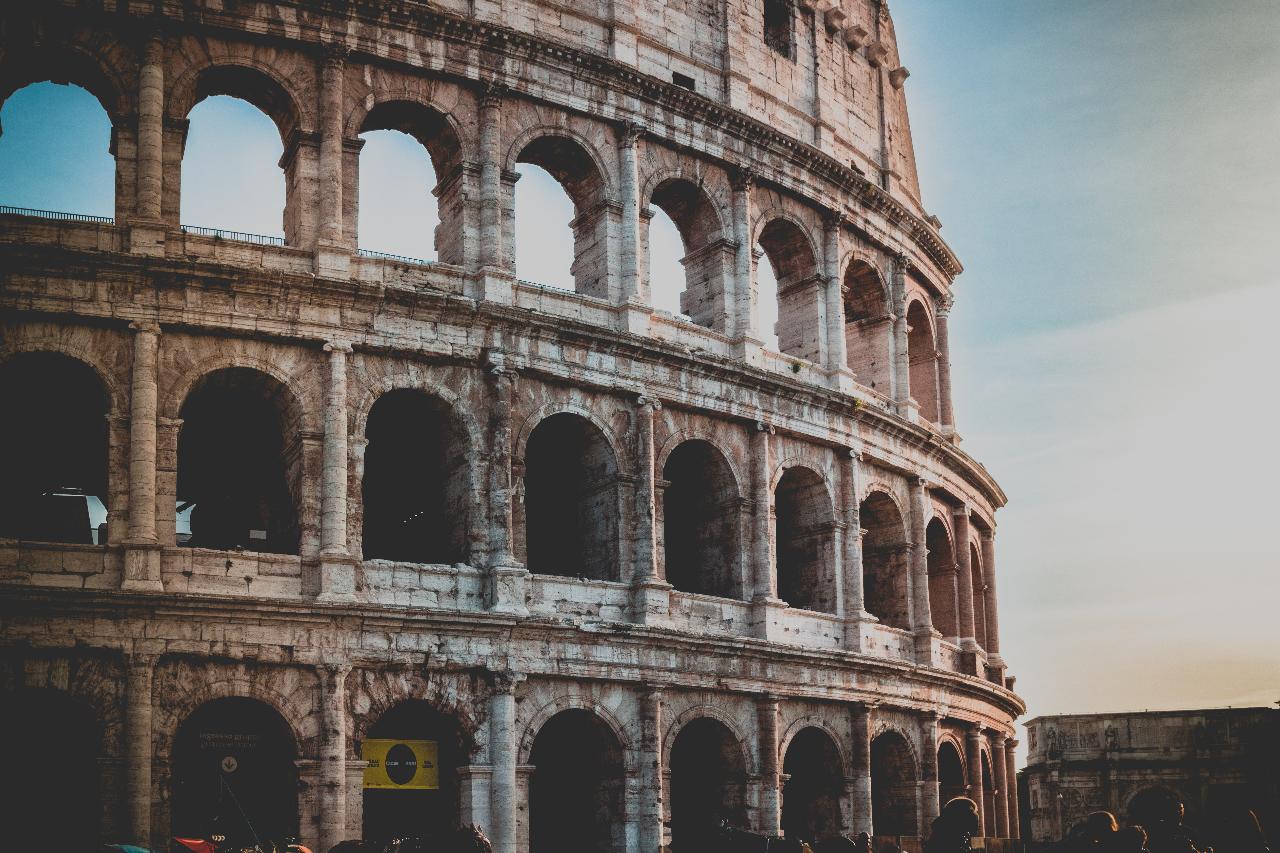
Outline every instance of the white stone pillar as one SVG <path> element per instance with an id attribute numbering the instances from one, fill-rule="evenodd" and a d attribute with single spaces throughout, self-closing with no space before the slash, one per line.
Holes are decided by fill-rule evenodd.
<path id="1" fill-rule="evenodd" d="M 967 504 L 953 510 L 953 525 L 955 532 L 955 552 L 958 576 L 958 625 L 961 649 L 971 652 L 977 650 L 975 626 L 973 575 L 970 546 L 970 511 Z"/>
<path id="2" fill-rule="evenodd" d="M 852 391 L 854 375 L 848 364 L 845 328 L 844 295 L 843 281 L 840 274 L 841 248 L 841 234 L 845 220 L 842 214 L 832 211 L 824 220 L 824 258 L 826 310 L 826 346 L 827 360 L 825 366 L 833 378 L 833 387 Z"/>
<path id="3" fill-rule="evenodd" d="M 662 761 L 661 737 L 664 725 L 663 714 L 663 692 L 661 687 L 656 685 L 643 685 L 640 700 L 641 734 L 640 757 L 639 849 L 641 853 L 658 853 L 663 845 L 664 815 L 664 805 L 661 793 L 665 768 Z"/>
<path id="4" fill-rule="evenodd" d="M 125 730 L 126 788 L 129 840 L 145 846 L 151 846 L 152 761 L 153 680 L 156 657 L 152 655 L 130 655 L 126 662 Z"/>
<path id="5" fill-rule="evenodd" d="M 525 595 L 527 571 L 515 558 L 513 548 L 513 508 L 514 490 L 511 452 L 512 424 L 511 407 L 516 373 L 507 366 L 500 353 L 489 353 L 488 374 L 491 384 L 491 410 L 490 425 L 492 436 L 489 461 L 489 574 L 485 605 L 490 611 L 520 615 L 527 614 Z"/>
<path id="6" fill-rule="evenodd" d="M 777 697 L 766 694 L 757 699 L 758 748 L 761 772 L 760 813 L 758 831 L 769 836 L 779 836 L 781 829 L 781 782 L 779 762 L 778 722 L 779 702 Z"/>
<path id="7" fill-rule="evenodd" d="M 344 46 L 332 45 L 326 49 L 321 70 L 319 166 L 319 237 L 316 249 L 316 274 L 332 278 L 346 278 L 350 271 L 350 253 L 343 240 L 342 214 L 343 208 L 343 81 L 347 51 Z"/>
<path id="8" fill-rule="evenodd" d="M 150 223 L 160 223 L 162 216 L 164 116 L 164 46 L 161 32 L 155 31 L 147 40 L 139 73 L 137 160 L 137 217 Z"/>
<path id="9" fill-rule="evenodd" d="M 512 672 L 498 672 L 493 674 L 493 693 L 490 700 L 489 741 L 490 760 L 493 770 L 490 785 L 490 837 L 494 853 L 516 853 L 517 847 L 518 796 L 517 771 L 518 746 L 516 728 L 516 708 L 515 689 L 525 676 Z"/>
<path id="10" fill-rule="evenodd" d="M 772 542 L 773 534 L 770 436 L 774 433 L 773 427 L 758 421 L 751 435 L 752 496 L 755 511 L 751 558 L 752 568 L 752 618 L 755 635 L 764 639 L 777 638 L 779 612 L 786 605 L 777 598 Z"/>
<path id="11" fill-rule="evenodd" d="M 841 566 L 845 627 L 845 647 L 854 651 L 861 651 L 861 623 L 866 620 L 862 552 L 862 533 L 860 517 L 857 451 L 853 449 L 841 449 L 838 453 L 840 476 L 841 499 L 843 503 L 843 550 Z"/>
<path id="12" fill-rule="evenodd" d="M 982 533 L 982 548 L 985 588 L 983 592 L 985 596 L 986 630 L 988 661 L 991 666 L 1003 669 L 1005 664 L 1000 654 L 1000 648 L 998 622 L 998 609 L 996 589 L 996 573 L 994 541 L 995 532 L 990 530 Z"/>
<path id="13" fill-rule="evenodd" d="M 977 804 L 980 830 L 977 835 L 986 837 L 987 833 L 984 810 L 981 764 L 981 744 L 983 736 L 981 726 L 975 725 L 966 732 L 966 762 L 968 790 L 968 796 Z"/>
<path id="14" fill-rule="evenodd" d="M 922 476 L 915 479 L 912 489 L 911 518 L 910 570 L 912 582 L 913 605 L 912 609 L 913 621 L 912 626 L 915 642 L 916 662 L 923 665 L 933 665 L 933 637 L 938 636 L 933 628 L 929 595 L 926 535 L 926 528 L 930 515 L 930 501 L 928 493 L 928 482 Z"/>
<path id="15" fill-rule="evenodd" d="M 893 370 L 892 374 L 893 396 L 899 408 L 899 414 L 910 417 L 911 413 L 910 364 L 907 315 L 906 280 L 909 262 L 905 255 L 900 255 L 895 258 L 892 268 L 891 287 L 891 302 L 894 311 L 893 334 Z"/>
<path id="16" fill-rule="evenodd" d="M 640 277 L 639 251 L 640 207 L 637 155 L 637 145 L 642 132 L 640 126 L 627 122 L 618 133 L 619 181 L 619 192 L 622 205 L 620 239 L 620 252 L 621 264 L 620 277 L 624 299 L 648 303 L 647 283 Z"/>
<path id="17" fill-rule="evenodd" d="M 736 299 L 731 315 L 730 327 L 725 330 L 729 337 L 752 342 L 759 349 L 758 318 L 754 309 L 754 296 L 755 290 L 753 254 L 754 247 L 751 232 L 752 211 L 751 192 L 755 182 L 755 175 L 749 171 L 740 171 L 733 176 L 732 184 L 733 234 L 736 244 L 733 279 Z"/>
<path id="18" fill-rule="evenodd" d="M 329 377 L 323 444 L 321 508 L 321 533 L 319 598 L 328 601 L 352 601 L 355 597 L 355 573 L 347 542 L 348 492 L 348 464 L 347 356 L 353 350 L 348 342 L 336 341 L 325 345 L 324 350 L 329 353 Z"/>
<path id="19" fill-rule="evenodd" d="M 321 849 L 326 851 L 347 838 L 347 748 L 346 698 L 345 681 L 352 667 L 345 665 L 322 665 L 317 669 L 322 692 L 321 705 L 323 727 L 320 740 L 320 829 Z"/>
<path id="20" fill-rule="evenodd" d="M 948 317 L 954 301 L 950 295 L 939 301 L 936 311 L 938 363 L 939 402 L 941 426 L 944 432 L 954 432 L 955 427 L 953 406 L 949 344 Z"/>
<path id="21" fill-rule="evenodd" d="M 164 592 L 161 578 L 160 549 L 156 529 L 157 405 L 159 326 L 152 322 L 139 321 L 131 324 L 134 333 L 131 381 L 129 463 L 129 501 L 123 589 L 150 592 Z"/>
<path id="22" fill-rule="evenodd" d="M 661 409 L 661 402 L 653 397 L 642 395 L 637 399 L 638 455 L 638 466 L 635 491 L 634 533 L 632 550 L 634 565 L 632 574 L 633 592 L 633 621 L 643 624 L 662 623 L 668 619 L 670 604 L 670 586 L 659 578 L 656 556 L 656 484 L 654 430 L 654 414 Z"/>
<path id="23" fill-rule="evenodd" d="M 921 836 L 925 836 L 940 811 L 940 792 L 938 774 L 938 726 L 940 717 L 936 712 L 928 711 L 921 716 L 921 818 Z"/>
<path id="24" fill-rule="evenodd" d="M 993 783 L 995 787 L 994 800 L 995 817 L 991 832 L 993 836 L 1004 838 L 1010 837 L 1009 808 L 1007 789 L 1010 783 L 1007 776 L 1006 738 L 1002 735 L 997 734 L 991 739 L 992 755 Z"/>
<path id="25" fill-rule="evenodd" d="M 863 832 L 873 835 L 872 814 L 871 767 L 872 720 L 869 707 L 861 702 L 850 706 L 851 746 L 851 772 L 852 782 L 851 823 L 848 832 L 853 835 Z"/>
<path id="26" fill-rule="evenodd" d="M 502 113 L 504 88 L 496 84 L 487 84 L 481 93 L 479 103 L 480 205 L 480 243 L 478 256 L 480 269 L 506 269 L 506 255 L 501 226 L 502 171 L 501 154 Z"/>
<path id="27" fill-rule="evenodd" d="M 1005 744 L 1005 756 L 1006 768 L 1005 772 L 1006 786 L 1005 795 L 1008 818 L 1009 838 L 1021 839 L 1019 803 L 1017 790 L 1018 786 L 1016 772 L 1016 748 L 1019 742 L 1015 739 L 1009 737 Z"/>

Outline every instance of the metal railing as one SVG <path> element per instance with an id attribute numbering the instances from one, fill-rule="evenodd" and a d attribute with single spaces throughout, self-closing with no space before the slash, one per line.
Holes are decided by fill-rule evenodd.
<path id="1" fill-rule="evenodd" d="M 387 260 L 402 263 L 416 265 L 430 265 L 432 262 L 422 259 L 371 250 L 370 249 L 358 249 L 359 256 L 374 259 Z"/>
<path id="2" fill-rule="evenodd" d="M 185 233 L 249 243 L 259 245 L 278 246 L 285 247 L 285 239 L 281 237 L 270 236 L 191 225 L 180 225 L 181 231 Z"/>
<path id="3" fill-rule="evenodd" d="M 52 211 L 9 206 L 0 206 L 0 214 L 5 214 L 64 221 L 85 222 L 109 224 L 114 224 L 114 219 L 110 217 L 98 216 L 76 213 Z"/>

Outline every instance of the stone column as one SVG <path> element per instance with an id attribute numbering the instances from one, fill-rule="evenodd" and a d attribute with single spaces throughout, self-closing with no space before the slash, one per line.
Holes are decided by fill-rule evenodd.
<path id="1" fill-rule="evenodd" d="M 141 321 L 130 324 L 134 332 L 131 380 L 129 459 L 129 499 L 123 589 L 150 592 L 164 592 L 161 577 L 160 550 L 156 529 L 157 403 L 157 363 L 160 327 L 152 322 Z"/>
<path id="2" fill-rule="evenodd" d="M 1000 654 L 996 584 L 996 574 L 994 540 L 995 532 L 991 530 L 983 532 L 981 546 L 986 587 L 983 593 L 985 597 L 986 624 L 988 661 L 991 666 L 1003 669 L 1005 664 Z"/>
<path id="3" fill-rule="evenodd" d="M 480 209 L 480 225 L 479 268 L 497 270 L 506 268 L 506 255 L 501 226 L 502 173 L 501 152 L 502 110 L 505 87 L 490 83 L 483 88 L 479 99 Z"/>
<path id="4" fill-rule="evenodd" d="M 747 340 L 759 347 L 758 319 L 754 309 L 753 242 L 751 232 L 752 209 L 751 192 L 756 178 L 751 171 L 739 171 L 732 178 L 733 236 L 736 244 L 733 281 L 735 301 L 726 335 L 732 338 L 743 340 L 745 348 Z"/>
<path id="5" fill-rule="evenodd" d="M 161 32 L 155 31 L 148 38 L 143 51 L 143 59 L 139 72 L 137 160 L 137 217 L 151 223 L 159 223 L 162 217 L 164 117 L 164 46 Z"/>
<path id="6" fill-rule="evenodd" d="M 350 253 L 344 244 L 342 223 L 343 197 L 342 163 L 343 159 L 343 79 L 348 49 L 338 45 L 331 45 L 326 48 L 321 71 L 320 133 L 319 148 L 319 238 L 316 250 L 316 274 L 332 278 L 347 278 L 350 270 Z"/>
<path id="7" fill-rule="evenodd" d="M 355 579 L 354 564 L 347 545 L 348 491 L 348 439 L 347 356 L 353 350 L 348 342 L 335 341 L 325 345 L 324 350 L 329 353 L 329 377 L 323 444 L 321 508 L 321 533 L 319 598 L 328 601 L 352 601 L 355 597 Z"/>
<path id="8" fill-rule="evenodd" d="M 785 606 L 777 597 L 772 544 L 772 498 L 770 478 L 771 469 L 770 436 L 774 433 L 771 426 L 758 421 L 751 435 L 752 494 L 755 510 L 751 559 L 753 584 L 751 595 L 754 632 L 756 636 L 767 639 L 776 637 L 779 611 Z"/>
<path id="9" fill-rule="evenodd" d="M 854 376 L 848 364 L 845 328 L 844 297 L 843 281 L 840 274 L 840 238 L 845 219 L 839 212 L 831 212 L 824 218 L 824 262 L 826 305 L 826 331 L 827 369 L 833 376 L 833 387 L 852 391 Z"/>
<path id="10" fill-rule="evenodd" d="M 892 379 L 893 397 L 897 404 L 901 415 L 909 417 L 911 412 L 910 365 L 908 334 L 906 290 L 906 278 L 909 267 L 908 257 L 899 254 L 895 259 L 892 268 L 890 301 L 893 306 L 893 364 Z"/>
<path id="11" fill-rule="evenodd" d="M 995 789 L 994 802 L 995 814 L 991 834 L 995 836 L 1005 838 L 1010 837 L 1009 803 L 1007 793 L 1010 782 L 1007 776 L 1006 737 L 997 733 L 991 740 L 992 755 L 993 782 Z"/>
<path id="12" fill-rule="evenodd" d="M 941 426 L 944 432 L 954 432 L 954 419 L 949 348 L 948 317 L 954 301 L 950 295 L 939 301 L 936 312 L 938 363 L 939 403 Z"/>
<path id="13" fill-rule="evenodd" d="M 843 583 L 845 630 L 845 647 L 854 651 L 861 651 L 861 624 L 866 618 L 865 608 L 862 551 L 862 534 L 860 515 L 857 461 L 858 452 L 853 449 L 842 449 L 838 452 L 841 496 L 843 501 L 844 545 L 841 568 Z"/>
<path id="14" fill-rule="evenodd" d="M 642 395 L 637 399 L 638 467 L 636 474 L 633 548 L 632 597 L 633 621 L 643 624 L 661 624 L 669 617 L 671 587 L 659 577 L 656 556 L 656 487 L 654 433 L 654 414 L 661 409 L 661 402 L 654 397 Z"/>
<path id="15" fill-rule="evenodd" d="M 516 729 L 515 688 L 525 676 L 512 672 L 493 673 L 493 693 L 490 700 L 489 739 L 490 758 L 493 770 L 490 786 L 490 837 L 494 853 L 515 853 L 517 846 L 517 812 L 518 808 L 517 769 L 518 746 Z"/>
<path id="16" fill-rule="evenodd" d="M 912 492 L 911 510 L 912 540 L 910 547 L 910 570 L 912 582 L 913 609 L 913 630 L 917 663 L 924 665 L 933 665 L 933 638 L 938 635 L 933 628 L 929 596 L 926 535 L 930 504 L 928 493 L 928 482 L 922 476 L 915 480 Z"/>
<path id="17" fill-rule="evenodd" d="M 151 842 L 152 766 L 152 700 L 153 679 L 156 656 L 134 654 L 127 658 L 125 711 L 126 796 L 128 811 L 128 828 L 131 840 L 146 846 Z"/>
<path id="18" fill-rule="evenodd" d="M 1016 773 L 1016 748 L 1019 742 L 1015 739 L 1008 738 L 1005 745 L 1005 757 L 1006 767 L 1005 771 L 1006 787 L 1005 795 L 1008 818 L 1009 837 L 1016 839 L 1021 839 L 1017 780 Z"/>
<path id="19" fill-rule="evenodd" d="M 977 805 L 979 817 L 979 837 L 988 835 L 984 813 L 983 790 L 982 784 L 981 745 L 983 737 L 981 726 L 975 725 L 966 732 L 966 760 L 968 795 Z"/>
<path id="20" fill-rule="evenodd" d="M 938 727 L 940 716 L 935 712 L 930 711 L 923 714 L 921 720 L 922 753 L 921 760 L 921 836 L 925 835 L 940 811 L 940 793 L 938 773 Z"/>
<path id="21" fill-rule="evenodd" d="M 321 707 L 323 727 L 320 740 L 320 837 L 322 850 L 328 850 L 345 839 L 347 831 L 347 738 L 345 681 L 352 667 L 345 665 L 322 665 L 317 669 L 322 691 Z"/>
<path id="22" fill-rule="evenodd" d="M 776 836 L 780 835 L 781 801 L 781 782 L 778 750 L 779 746 L 777 728 L 779 708 L 779 702 L 776 696 L 766 694 L 757 699 L 758 745 L 761 772 L 760 813 L 760 825 L 756 828 L 765 835 Z"/>
<path id="23" fill-rule="evenodd" d="M 639 849 L 643 852 L 658 853 L 664 840 L 664 803 L 661 795 L 664 772 L 661 745 L 662 730 L 664 726 L 663 713 L 663 692 L 661 686 L 645 685 L 642 689 L 640 706 L 641 726 L 640 759 Z"/>
<path id="24" fill-rule="evenodd" d="M 848 830 L 852 835 L 862 832 L 873 834 L 872 816 L 871 761 L 872 722 L 870 708 L 860 703 L 850 706 L 851 746 L 851 772 L 852 781 L 851 824 Z"/>
<path id="25" fill-rule="evenodd" d="M 623 297 L 628 301 L 637 301 L 647 306 L 649 297 L 647 283 L 641 279 L 639 259 L 640 207 L 637 155 L 637 145 L 642 132 L 639 126 L 628 122 L 623 125 L 618 134 L 619 180 L 619 191 L 621 203 L 620 254 L 621 264 L 620 275 Z"/>
<path id="26" fill-rule="evenodd" d="M 513 547 L 513 495 L 511 446 L 512 432 L 512 400 L 516 375 L 506 364 L 500 353 L 489 353 L 488 369 L 492 395 L 490 425 L 492 437 L 489 461 L 489 527 L 490 543 L 489 576 L 485 605 L 491 611 L 521 615 L 527 614 L 525 595 L 526 569 L 515 559 Z"/>
<path id="27" fill-rule="evenodd" d="M 953 511 L 953 524 L 955 531 L 955 553 L 958 571 L 958 625 L 961 648 L 966 651 L 975 651 L 977 647 L 975 627 L 973 577 L 970 547 L 970 510 L 966 504 Z"/>

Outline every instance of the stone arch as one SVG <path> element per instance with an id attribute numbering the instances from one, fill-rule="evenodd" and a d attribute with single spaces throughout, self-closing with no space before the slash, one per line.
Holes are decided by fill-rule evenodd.
<path id="1" fill-rule="evenodd" d="M 845 822 L 842 813 L 842 802 L 846 765 L 839 744 L 839 738 L 817 719 L 810 719 L 790 732 L 785 746 L 780 745 L 783 771 L 788 777 L 782 792 L 782 828 L 786 838 L 818 842 L 841 835 Z"/>
<path id="2" fill-rule="evenodd" d="M 740 491 L 737 479 L 725 455 L 714 443 L 701 439 L 688 439 L 667 451 L 660 470 L 664 483 L 660 503 L 661 554 L 666 580 L 678 590 L 739 599 L 744 594 L 740 552 Z"/>
<path id="3" fill-rule="evenodd" d="M 784 354 L 814 362 L 820 362 L 822 336 L 825 332 L 820 321 L 824 304 L 817 246 L 808 228 L 799 218 L 784 210 L 772 209 L 765 212 L 757 219 L 753 246 L 759 246 L 773 268 L 777 282 L 778 317 L 777 330 L 779 349 Z"/>
<path id="4" fill-rule="evenodd" d="M 106 40 L 106 36 L 91 36 L 90 41 L 70 40 L 55 44 L 46 43 L 6 50 L 0 65 L 0 107 L 16 92 L 30 85 L 41 82 L 71 83 L 80 86 L 94 96 L 107 114 L 113 126 L 120 126 L 132 111 L 130 92 L 133 87 L 134 68 L 126 68 L 122 61 L 126 58 L 118 43 L 93 43 Z M 11 33 L 10 46 L 22 45 L 23 39 Z M 129 55 L 128 61 L 136 61 Z"/>
<path id="5" fill-rule="evenodd" d="M 670 767 L 671 753 L 676 737 L 685 726 L 699 719 L 712 719 L 724 726 L 730 733 L 739 746 L 741 752 L 742 766 L 749 775 L 757 772 L 755 758 L 750 747 L 748 735 L 743 729 L 738 720 L 721 708 L 704 702 L 687 708 L 678 714 L 668 724 L 662 738 L 663 766 Z"/>
<path id="6" fill-rule="evenodd" d="M 828 482 L 816 469 L 807 465 L 794 464 L 784 466 L 774 489 L 774 519 L 776 550 L 775 566 L 778 596 L 793 607 L 829 613 L 837 613 L 836 576 L 833 542 L 835 531 L 834 507 Z"/>
<path id="7" fill-rule="evenodd" d="M 919 778 L 919 765 L 910 738 L 895 728 L 885 727 L 871 741 L 871 772 L 872 820 L 876 835 L 921 835 L 916 810 L 916 782 Z"/>
<path id="8" fill-rule="evenodd" d="M 839 765 L 842 771 L 849 766 L 848 750 L 841 733 L 824 717 L 814 714 L 807 714 L 792 720 L 780 734 L 778 739 L 780 755 L 785 753 L 791 742 L 801 731 L 807 728 L 813 728 L 821 730 L 830 739 L 839 760 Z"/>
<path id="9" fill-rule="evenodd" d="M 295 132 L 312 130 L 315 126 L 314 115 L 306 106 L 308 99 L 291 78 L 281 73 L 277 68 L 254 57 L 240 56 L 224 56 L 216 59 L 207 58 L 188 67 L 173 80 L 166 99 L 166 113 L 170 119 L 184 120 L 198 103 L 208 97 L 226 95 L 246 101 L 268 116 L 278 128 L 283 146 L 288 146 L 291 137 Z"/>
<path id="10" fill-rule="evenodd" d="M 892 364 L 891 345 L 893 331 L 888 286 L 881 272 L 869 260 L 855 255 L 847 260 L 842 279 L 843 306 L 847 364 L 862 383 L 883 394 L 890 393 Z"/>
<path id="11" fill-rule="evenodd" d="M 555 415 L 564 413 L 575 415 L 589 421 L 603 435 L 620 466 L 629 470 L 632 462 L 631 454 L 627 452 L 622 440 L 602 416 L 588 407 L 575 403 L 548 403 L 525 418 L 515 432 L 512 451 L 514 459 L 521 462 L 525 459 L 529 437 L 542 422 Z"/>
<path id="12" fill-rule="evenodd" d="M 616 581 L 621 579 L 621 537 L 622 495 L 620 462 L 607 433 L 594 420 L 573 412 L 561 411 L 540 419 L 529 433 L 522 450 L 525 563 L 533 573 Z"/>
<path id="13" fill-rule="evenodd" d="M 1187 816 L 1194 820 L 1197 816 L 1196 811 L 1197 801 L 1189 797 L 1176 786 L 1164 781 L 1152 784 L 1139 784 L 1124 800 L 1123 812 L 1117 816 L 1133 824 L 1147 825 L 1148 821 L 1155 822 L 1171 799 L 1183 803 Z"/>
<path id="14" fill-rule="evenodd" d="M 892 491 L 876 486 L 860 503 L 859 517 L 861 526 L 865 533 L 863 540 L 864 605 L 868 612 L 890 627 L 910 629 L 910 604 L 907 588 L 909 568 L 907 558 L 908 536 L 906 516 Z"/>
<path id="15" fill-rule="evenodd" d="M 302 367 L 312 378 L 281 369 L 277 364 L 269 359 L 243 353 L 205 357 L 204 353 L 191 353 L 191 365 L 173 379 L 167 390 L 162 388 L 159 407 L 161 417 L 173 420 L 181 418 L 181 409 L 192 392 L 207 376 L 219 370 L 231 368 L 245 368 L 268 375 L 287 390 L 297 410 L 297 429 L 310 432 L 319 432 L 323 430 L 322 410 L 318 404 L 314 365 L 305 362 Z"/>
<path id="16" fill-rule="evenodd" d="M 672 849 L 679 851 L 698 849 L 711 840 L 722 819 L 734 826 L 747 826 L 747 787 L 748 773 L 744 743 L 737 731 L 718 716 L 699 714 L 684 719 L 674 732 L 669 728 L 668 740 L 664 743 L 670 791 L 668 817 L 672 834 Z"/>
<path id="17" fill-rule="evenodd" d="M 712 429 L 693 427 L 670 432 L 656 449 L 655 456 L 655 470 L 662 470 L 673 451 L 683 443 L 694 440 L 703 441 L 713 446 L 723 458 L 736 484 L 744 483 L 741 467 L 730 452 L 723 445 L 723 435 L 717 435 Z"/>
<path id="18" fill-rule="evenodd" d="M 636 770 L 635 737 L 611 709 L 592 695 L 577 693 L 562 693 L 541 705 L 529 715 L 528 722 L 523 725 L 518 746 L 519 764 L 529 764 L 532 747 L 538 733 L 551 718 L 566 710 L 580 710 L 589 712 L 606 725 L 622 749 L 624 770 L 629 774 Z"/>
<path id="19" fill-rule="evenodd" d="M 469 148 L 470 142 L 463 129 L 463 125 L 452 111 L 423 97 L 421 93 L 406 86 L 387 90 L 379 90 L 357 101 L 349 112 L 344 125 L 344 137 L 350 139 L 370 130 L 398 130 L 415 138 L 430 154 L 440 180 L 461 164 L 475 159 Z"/>
<path id="20" fill-rule="evenodd" d="M 589 159 L 595 174 L 589 177 L 598 178 L 602 185 L 596 190 L 600 197 L 583 200 L 593 203 L 613 200 L 615 196 L 611 171 L 607 165 L 607 161 L 595 143 L 582 134 L 566 126 L 558 125 L 541 124 L 526 129 L 517 136 L 509 146 L 504 161 L 504 170 L 513 171 L 528 147 L 541 139 L 562 140 L 574 147 Z M 572 191 L 569 197 L 574 198 Z"/>
<path id="21" fill-rule="evenodd" d="M 964 746 L 956 737 L 944 736 L 939 739 L 938 752 L 938 782 L 941 802 L 945 803 L 954 798 L 965 796 L 967 789 L 967 775 L 965 765 L 965 753 Z"/>
<path id="22" fill-rule="evenodd" d="M 357 668 L 347 675 L 346 687 L 351 749 L 366 738 L 371 724 L 398 704 L 408 701 L 422 701 L 441 714 L 458 721 L 461 752 L 471 757 L 479 750 L 483 739 L 486 714 L 484 698 L 487 691 L 479 671 L 451 672 L 435 670 L 424 671 L 399 668 L 375 669 Z"/>
<path id="23" fill-rule="evenodd" d="M 102 353 L 94 347 L 50 334 L 41 334 L 33 337 L 15 336 L 0 344 L 0 368 L 8 360 L 21 354 L 44 352 L 59 354 L 80 361 L 93 370 L 106 391 L 109 401 L 109 416 L 116 417 L 126 415 L 130 409 L 129 379 L 117 375 Z"/>
<path id="24" fill-rule="evenodd" d="M 928 523 L 926 529 L 927 571 L 929 590 L 930 610 L 934 627 L 945 637 L 954 642 L 959 638 L 958 572 L 951 531 L 944 517 L 935 515 Z"/>
<path id="25" fill-rule="evenodd" d="M 913 298 L 907 306 L 908 336 L 908 349 L 911 397 L 918 403 L 921 417 L 932 423 L 940 423 L 938 353 L 932 315 L 922 299 Z"/>
<path id="26" fill-rule="evenodd" d="M 658 208 L 671 219 L 680 235 L 684 254 L 680 259 L 685 273 L 680 302 L 681 311 L 695 324 L 724 332 L 732 309 L 727 300 L 733 261 L 733 249 L 724 239 L 724 215 L 702 185 L 666 169 L 665 176 L 652 175 L 641 197 L 647 204 Z M 647 218 L 642 222 L 642 263 L 650 270 Z M 655 285 L 650 274 L 650 290 Z"/>

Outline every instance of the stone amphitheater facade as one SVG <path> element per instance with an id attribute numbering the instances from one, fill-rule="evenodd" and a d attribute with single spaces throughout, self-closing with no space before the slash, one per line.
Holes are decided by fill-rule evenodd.
<path id="1" fill-rule="evenodd" d="M 96 96 L 110 118 L 117 180 L 114 218 L 0 214 L 0 390 L 5 408 L 0 676 L 8 738 L 48 743 L 78 784 L 58 805 L 89 836 L 154 841 L 201 829 L 210 799 L 195 792 L 206 746 L 229 736 L 262 783 L 247 806 L 261 822 L 326 850 L 341 839 L 479 823 L 501 853 L 571 849 L 645 853 L 691 840 L 696 818 L 712 814 L 760 832 L 814 839 L 866 830 L 912 847 L 945 798 L 967 792 L 983 805 L 985 836 L 1017 837 L 1012 723 L 1025 710 L 999 652 L 994 533 L 1004 493 L 960 447 L 950 395 L 947 318 L 960 265 L 921 204 L 893 24 L 881 0 L 505 0 L 351 3 L 336 0 L 7 2 L 0 13 L 0 99 L 35 81 L 75 82 Z M 284 243 L 182 228 L 178 217 L 187 113 L 206 96 L 239 96 L 269 114 L 284 141 Z M 380 128 L 409 132 L 429 150 L 439 182 L 438 263 L 422 264 L 357 251 L 359 134 Z M 574 201 L 574 292 L 517 280 L 513 266 L 516 164 L 543 166 Z M 440 746 L 438 791 L 365 791 L 362 742 L 377 737 L 434 739 Z M 686 244 L 681 317 L 650 307 L 647 238 L 651 206 L 668 212 Z M 755 270 L 766 255 L 779 280 L 778 352 L 761 344 Z M 66 509 L 99 496 L 108 520 L 92 532 Z"/>

